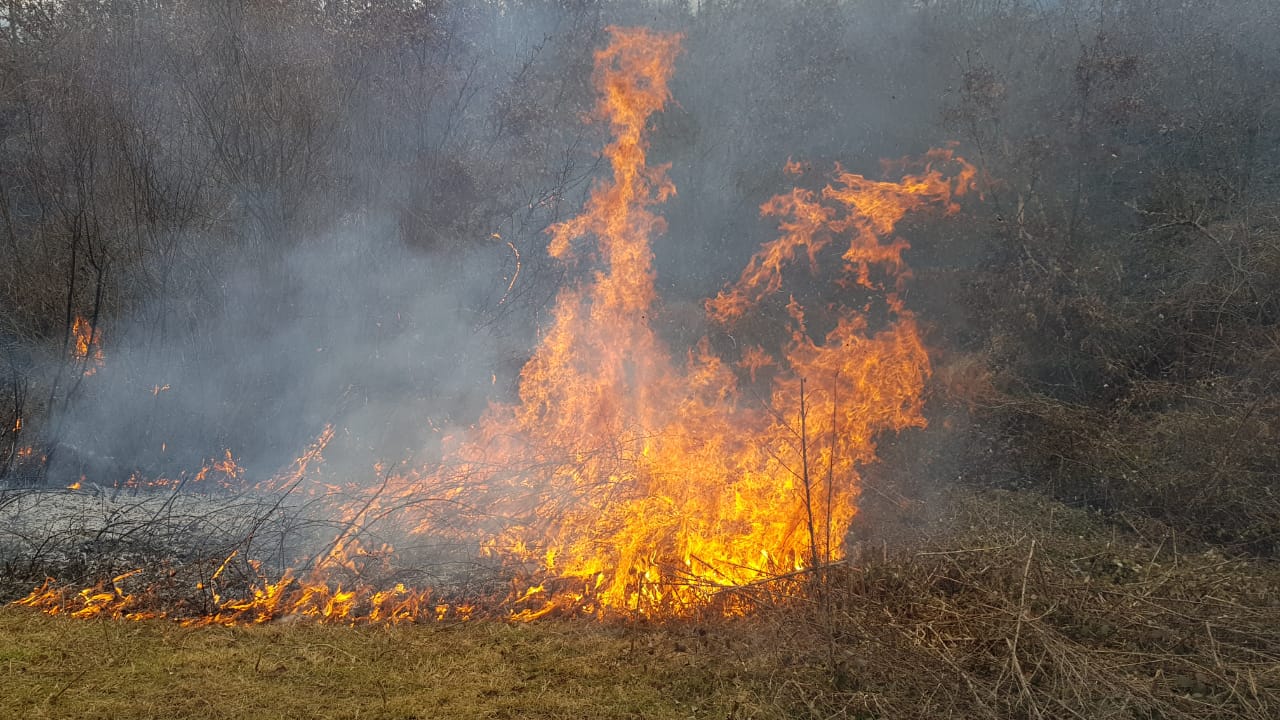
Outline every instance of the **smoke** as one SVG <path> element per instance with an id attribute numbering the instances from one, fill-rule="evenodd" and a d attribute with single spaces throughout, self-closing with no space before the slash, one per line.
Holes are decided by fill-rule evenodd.
<path id="1" fill-rule="evenodd" d="M 123 209 L 96 221 L 106 227 L 71 250 L 108 270 L 72 266 L 70 276 L 72 313 L 93 321 L 105 359 L 101 373 L 83 378 L 55 337 L 30 347 L 50 403 L 27 414 L 27 438 L 46 435 L 53 482 L 89 474 L 109 484 L 130 476 L 175 473 L 228 449 L 259 477 L 285 465 L 328 423 L 339 425 L 348 461 L 363 477 L 376 459 L 429 456 L 440 433 L 473 422 L 489 400 L 511 394 L 519 366 L 536 336 L 537 316 L 561 284 L 561 270 L 546 262 L 544 228 L 580 202 L 597 160 L 576 106 L 586 108 L 592 30 L 587 12 L 529 6 L 500 12 L 463 3 L 423 14 L 392 10 L 334 21 L 303 9 L 176 3 L 173 15 L 138 13 L 122 40 L 90 46 L 100 77 L 74 78 L 67 91 L 118 119 L 99 131 L 71 123 L 58 130 L 68 173 L 91 172 L 81 189 Z M 205 27 L 208 43 L 200 49 L 173 39 L 172 30 Z M 36 107 L 54 121 L 62 110 L 51 103 Z"/>
<path id="2" fill-rule="evenodd" d="M 66 408 L 60 442 L 74 453 L 55 453 L 51 472 L 72 474 L 64 463 L 89 463 L 73 473 L 95 476 L 137 472 L 145 476 L 187 468 L 227 448 L 259 477 L 284 465 L 328 423 L 341 426 L 348 449 L 363 461 L 365 474 L 375 459 L 421 453 L 431 429 L 467 423 L 495 392 L 493 375 L 520 352 L 523 338 L 500 335 L 471 309 L 491 307 L 501 300 L 512 265 L 508 246 L 484 242 L 461 257 L 444 258 L 412 251 L 377 233 L 347 231 L 295 249 L 265 277 L 259 268 L 220 264 L 215 278 L 225 302 L 188 324 L 172 322 L 159 345 L 150 325 L 107 324 L 101 341 L 108 349 L 101 370 L 80 382 L 80 391 Z"/>

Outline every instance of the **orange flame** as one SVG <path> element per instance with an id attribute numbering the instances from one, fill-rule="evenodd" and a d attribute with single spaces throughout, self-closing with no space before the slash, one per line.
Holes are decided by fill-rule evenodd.
<path id="1" fill-rule="evenodd" d="M 119 619 L 138 620 L 160 617 L 160 613 L 138 610 L 140 602 L 136 595 L 126 592 L 122 586 L 125 581 L 143 571 L 138 569 L 114 577 L 108 586 L 106 582 L 75 592 L 75 601 L 67 597 L 67 592 L 54 587 L 52 581 L 48 581 L 24 598 L 17 600 L 15 604 L 39 609 L 53 615 L 65 613 L 79 619 L 103 617 Z"/>
<path id="2" fill-rule="evenodd" d="M 94 375 L 102 366 L 104 362 L 104 356 L 100 344 L 101 338 L 99 329 L 83 317 L 78 316 L 74 319 L 72 329 L 74 344 L 72 355 L 73 360 L 83 365 L 83 373 L 86 377 Z"/>

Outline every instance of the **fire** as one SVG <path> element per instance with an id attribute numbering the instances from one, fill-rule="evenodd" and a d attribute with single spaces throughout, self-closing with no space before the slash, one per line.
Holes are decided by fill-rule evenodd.
<path id="1" fill-rule="evenodd" d="M 874 461 L 877 434 L 923 425 L 921 394 L 930 366 L 913 317 L 900 300 L 907 243 L 891 234 L 906 213 L 931 205 L 950 213 L 972 181 L 973 168 L 947 150 L 932 151 L 916 171 L 900 161 L 902 179 L 877 181 L 838 169 L 822 191 L 797 189 L 766 202 L 761 213 L 778 219 L 781 237 L 760 249 L 737 282 L 706 303 L 710 318 L 729 326 L 784 288 L 784 272 L 800 258 L 815 275 L 836 249 L 839 287 L 859 286 L 882 297 L 873 322 L 869 307 L 824 308 L 824 334 L 812 333 L 805 308 L 794 297 L 785 305 L 787 321 L 768 351 L 763 344 L 747 346 L 735 360 L 714 353 L 708 338 L 679 358 L 658 336 L 649 321 L 658 306 L 650 238 L 666 229 L 653 208 L 676 192 L 665 167 L 647 164 L 645 125 L 669 100 L 668 83 L 681 38 L 642 30 L 612 29 L 612 43 L 596 55 L 597 117 L 609 123 L 614 138 L 605 149 L 613 177 L 596 185 L 581 215 L 551 228 L 550 254 L 568 264 L 588 267 L 587 279 L 561 292 L 541 341 L 520 374 L 518 404 L 492 406 L 475 431 L 453 443 L 440 474 L 399 478 L 384 500 L 388 506 L 432 489 L 488 509 L 492 533 L 480 539 L 481 548 L 524 571 L 527 590 L 514 596 L 517 617 L 532 618 L 564 607 L 670 615 L 706 605 L 719 591 L 838 559 L 858 499 L 859 467 Z M 769 374 L 770 393 L 763 403 L 742 391 L 740 370 L 754 383 Z M 423 534 L 435 531 L 431 517 L 411 518 Z M 805 166 L 790 161 L 785 171 L 798 174 Z"/>
<path id="2" fill-rule="evenodd" d="M 235 625 L 261 624 L 274 621 L 303 621 L 336 624 L 421 622 L 470 619 L 475 609 L 473 605 L 439 602 L 430 591 L 409 589 L 400 583 L 385 591 L 366 587 L 344 590 L 341 586 L 315 580 L 300 581 L 287 571 L 277 582 L 263 582 L 247 598 L 224 600 L 214 592 L 215 606 L 211 612 L 180 619 L 184 626 Z M 92 587 L 76 591 L 57 587 L 49 580 L 15 603 L 53 615 L 63 614 L 80 619 L 98 618 L 121 620 L 141 620 L 168 617 L 167 613 L 150 609 L 153 603 L 146 591 L 135 593 L 125 589 L 127 582 L 144 571 L 135 569 Z"/>
<path id="3" fill-rule="evenodd" d="M 761 206 L 761 214 L 779 218 L 780 238 L 767 244 L 752 258 L 737 284 L 707 302 L 709 315 L 726 323 L 740 318 L 765 297 L 782 290 L 784 268 L 795 263 L 801 250 L 812 271 L 817 272 L 819 255 L 832 243 L 845 236 L 848 244 L 841 256 L 847 276 L 858 285 L 875 290 L 885 289 L 870 279 L 872 269 L 878 267 L 895 283 L 889 297 L 896 310 L 901 310 L 897 297 L 901 282 L 909 277 L 901 254 L 910 247 L 903 239 L 881 242 L 907 213 L 933 203 L 952 213 L 959 209 L 952 198 L 964 194 L 972 184 L 977 170 L 948 149 L 933 149 L 924 157 L 924 172 L 904 175 L 900 181 L 876 181 L 836 168 L 833 181 L 819 193 L 798 188 L 787 194 L 776 196 Z M 914 161 L 904 160 L 886 164 L 886 168 L 907 167 Z M 942 169 L 950 165 L 958 172 L 951 178 Z M 787 172 L 797 172 L 795 163 L 788 161 Z"/>
<path id="4" fill-rule="evenodd" d="M 79 619 L 103 617 L 132 620 L 148 619 L 161 616 L 161 614 L 139 609 L 140 601 L 139 597 L 123 590 L 123 583 L 130 578 L 143 572 L 139 569 L 116 576 L 109 583 L 104 583 L 75 592 L 75 602 L 66 597 L 67 592 L 56 588 L 48 581 L 15 604 L 39 609 L 49 614 L 66 614 Z"/>
<path id="5" fill-rule="evenodd" d="M 124 479 L 113 482 L 110 486 L 117 489 L 140 490 L 146 489 L 155 490 L 180 488 L 194 490 L 240 491 L 246 489 L 244 478 L 244 468 L 239 465 L 234 458 L 230 449 L 223 451 L 223 459 L 206 461 L 193 473 L 184 471 L 176 476 L 166 476 L 148 477 L 136 472 L 132 473 Z M 162 450 L 167 446 L 162 444 Z"/>
<path id="6" fill-rule="evenodd" d="M 950 214 L 973 182 L 974 168 L 948 150 L 933 150 L 920 160 L 885 163 L 887 179 L 873 180 L 837 167 L 821 189 L 799 187 L 764 202 L 760 213 L 778 223 L 779 237 L 758 249 L 737 281 L 705 302 L 706 313 L 722 332 L 680 352 L 668 346 L 649 321 L 660 309 L 650 239 L 667 229 L 654 208 L 676 193 L 665 166 L 648 164 L 646 127 L 671 99 L 669 84 L 681 36 L 614 27 L 609 45 L 596 53 L 597 119 L 607 123 L 613 139 L 603 150 L 613 173 L 594 187 L 581 215 L 550 228 L 549 254 L 582 276 L 559 294 L 539 343 L 520 372 L 517 402 L 493 405 L 473 428 L 444 441 L 445 454 L 439 466 L 396 470 L 377 467 L 378 483 L 339 509 L 342 531 L 306 576 L 260 577 L 248 597 L 229 600 L 214 592 L 212 609 L 190 623 L 238 624 L 296 616 L 327 622 L 384 622 L 473 617 L 474 604 L 450 605 L 426 590 L 341 585 L 332 578 L 358 576 L 358 565 L 391 557 L 394 548 L 364 549 L 359 530 L 377 521 L 466 542 L 518 576 L 506 606 L 512 617 L 529 620 L 554 612 L 678 616 L 709 606 L 727 590 L 839 560 L 859 496 L 862 468 L 875 461 L 879 435 L 924 425 L 922 392 L 931 367 L 913 315 L 903 302 L 908 244 L 893 231 L 906 214 L 931 207 Z M 46 585 L 20 602 L 45 609 L 73 605 L 121 617 L 137 610 L 120 582 L 69 597 Z M 256 489 L 289 492 L 304 482 L 334 433 L 331 426 L 292 467 Z M 830 287 L 821 305 L 786 291 L 788 279 L 801 272 Z M 230 454 L 206 468 L 238 481 L 242 472 Z M 810 165 L 789 159 L 784 174 L 808 177 Z M 727 350 L 717 339 L 732 333 L 750 340 Z M 203 589 L 215 587 L 228 559 Z"/>
<path id="7" fill-rule="evenodd" d="M 102 366 L 104 362 L 104 355 L 100 344 L 101 340 L 99 328 L 81 316 L 76 316 L 73 322 L 72 331 L 74 346 L 72 350 L 72 359 L 83 365 L 83 375 L 87 377 L 95 374 Z"/>

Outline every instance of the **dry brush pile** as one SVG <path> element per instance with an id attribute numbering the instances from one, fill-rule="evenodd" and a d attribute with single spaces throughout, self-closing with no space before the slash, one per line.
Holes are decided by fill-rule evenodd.
<path id="1" fill-rule="evenodd" d="M 774 667 L 767 682 L 770 701 L 794 714 L 815 717 L 1124 718 L 1271 718 L 1280 712 L 1280 570 L 1270 563 L 1225 557 L 1214 549 L 1189 543 L 1164 526 L 1149 525 L 1120 531 L 1093 513 L 1071 509 L 1031 494 L 993 492 L 957 497 L 945 524 L 955 525 L 955 535 L 935 533 L 910 545 L 868 544 L 853 565 L 832 569 L 806 595 L 762 614 L 761 662 Z"/>

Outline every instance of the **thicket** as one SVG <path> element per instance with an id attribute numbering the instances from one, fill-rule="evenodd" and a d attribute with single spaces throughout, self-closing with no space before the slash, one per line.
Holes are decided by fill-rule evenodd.
<path id="1" fill-rule="evenodd" d="M 1057 35 L 1065 28 L 1011 15 L 991 26 L 990 44 L 967 57 L 947 120 L 972 145 L 990 180 L 984 214 L 996 241 L 987 266 L 972 274 L 967 296 L 978 322 L 970 341 L 975 354 L 958 374 L 993 453 L 1010 459 L 1014 482 L 1048 488 L 1060 496 L 1123 515 L 1150 515 L 1187 534 L 1245 551 L 1273 554 L 1280 539 L 1280 452 L 1275 435 L 1279 415 L 1280 225 L 1277 176 L 1275 43 L 1255 36 L 1244 23 L 1261 6 L 1234 18 L 1225 6 L 1173 9 L 1156 2 L 1096 6 L 1097 25 L 1088 33 Z"/>

